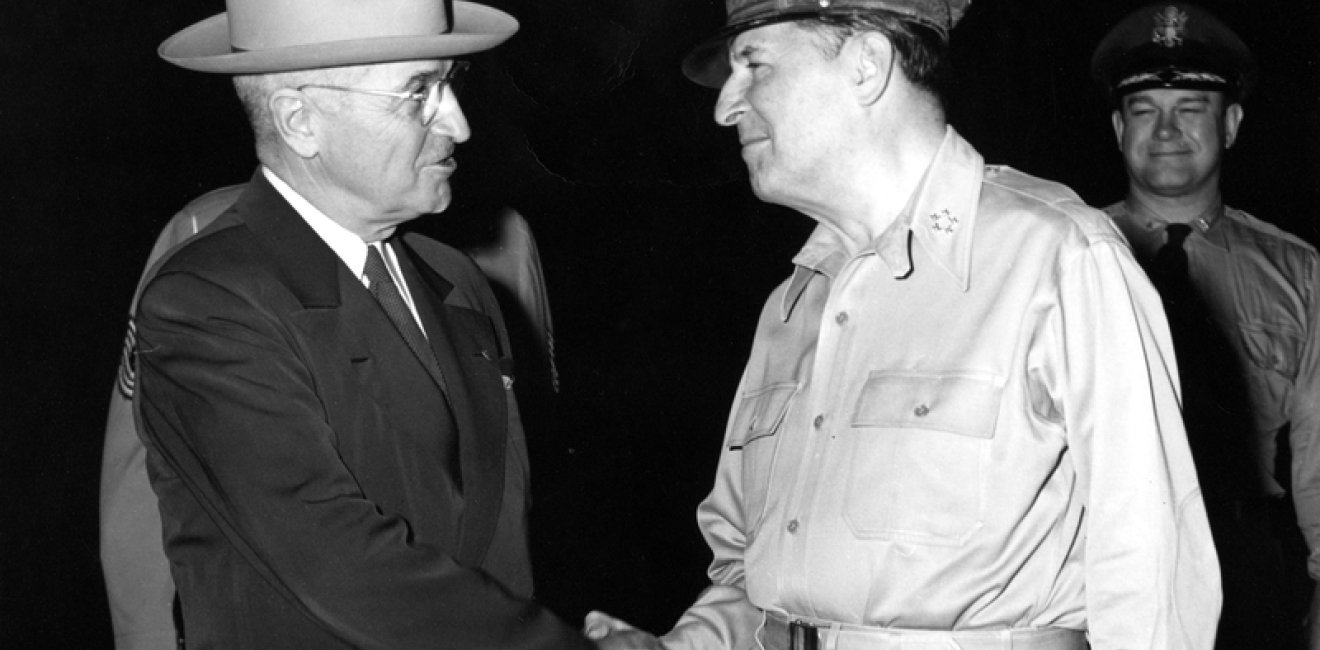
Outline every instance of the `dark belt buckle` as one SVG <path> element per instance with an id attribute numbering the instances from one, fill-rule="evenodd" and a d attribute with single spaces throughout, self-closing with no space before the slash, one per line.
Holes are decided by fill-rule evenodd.
<path id="1" fill-rule="evenodd" d="M 819 650 L 819 637 L 817 632 L 819 628 L 799 621 L 792 621 L 789 625 L 789 650 Z"/>

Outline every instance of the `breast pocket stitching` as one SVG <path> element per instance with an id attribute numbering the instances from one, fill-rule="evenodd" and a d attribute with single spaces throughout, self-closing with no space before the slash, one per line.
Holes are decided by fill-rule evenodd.
<path id="1" fill-rule="evenodd" d="M 1003 387 L 1000 379 L 984 373 L 912 374 L 876 372 L 869 377 L 859 395 L 851 422 L 849 466 L 843 515 L 852 533 L 860 539 L 883 539 L 938 546 L 961 546 L 979 529 L 986 496 L 986 465 L 993 440 Z"/>
<path id="2" fill-rule="evenodd" d="M 740 401 L 732 424 L 729 439 L 729 450 L 741 454 L 743 509 L 748 531 L 754 530 L 764 513 L 768 488 L 774 469 L 779 432 L 798 388 L 795 382 L 782 382 L 746 392 Z"/>

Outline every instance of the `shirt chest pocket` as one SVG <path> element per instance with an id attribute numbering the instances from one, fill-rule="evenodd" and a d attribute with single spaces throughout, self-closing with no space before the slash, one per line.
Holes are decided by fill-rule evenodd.
<path id="1" fill-rule="evenodd" d="M 729 437 L 729 451 L 741 454 L 741 480 L 743 509 L 747 532 L 754 531 L 764 512 L 768 487 L 775 462 L 780 430 L 797 389 L 797 383 L 788 382 L 770 385 L 745 393 L 737 407 Z"/>
<path id="2" fill-rule="evenodd" d="M 1279 375 L 1289 381 L 1295 381 L 1298 370 L 1304 340 L 1301 335 L 1287 328 L 1267 325 L 1242 323 L 1239 327 L 1245 351 L 1252 364 L 1261 370 Z"/>
<path id="3" fill-rule="evenodd" d="M 933 375 L 873 373 L 861 391 L 851 420 L 848 474 L 843 515 L 854 535 L 862 539 L 881 539 L 940 546 L 960 546 L 980 527 L 986 497 L 987 467 L 1003 387 L 991 376 L 963 374 Z"/>

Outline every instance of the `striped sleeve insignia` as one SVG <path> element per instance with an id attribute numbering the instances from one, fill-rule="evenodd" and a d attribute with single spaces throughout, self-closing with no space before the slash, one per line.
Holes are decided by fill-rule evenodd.
<path id="1" fill-rule="evenodd" d="M 120 394 L 127 399 L 132 399 L 134 394 L 136 378 L 136 355 L 137 347 L 135 322 L 130 315 L 121 353 L 121 360 L 117 377 L 117 387 Z"/>

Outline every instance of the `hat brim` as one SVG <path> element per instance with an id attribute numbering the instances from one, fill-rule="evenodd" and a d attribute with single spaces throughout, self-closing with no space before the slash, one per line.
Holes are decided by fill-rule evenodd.
<path id="1" fill-rule="evenodd" d="M 227 13 L 218 14 L 184 29 L 162 43 L 157 52 L 166 61 L 184 68 L 208 73 L 254 74 L 411 60 L 449 58 L 480 52 L 496 47 L 517 32 L 519 24 L 511 15 L 494 8 L 461 0 L 454 0 L 453 5 L 453 30 L 448 33 L 420 36 L 382 37 L 329 42 L 263 50 L 235 51 L 231 46 Z"/>
<path id="2" fill-rule="evenodd" d="M 685 57 L 682 63 L 682 71 L 688 79 L 700 85 L 710 88 L 720 89 L 731 72 L 727 50 L 729 40 L 740 33 L 771 24 L 808 19 L 832 13 L 843 13 L 808 9 L 809 10 L 791 11 L 770 16 L 748 20 L 726 26 L 719 31 L 698 43 Z"/>

